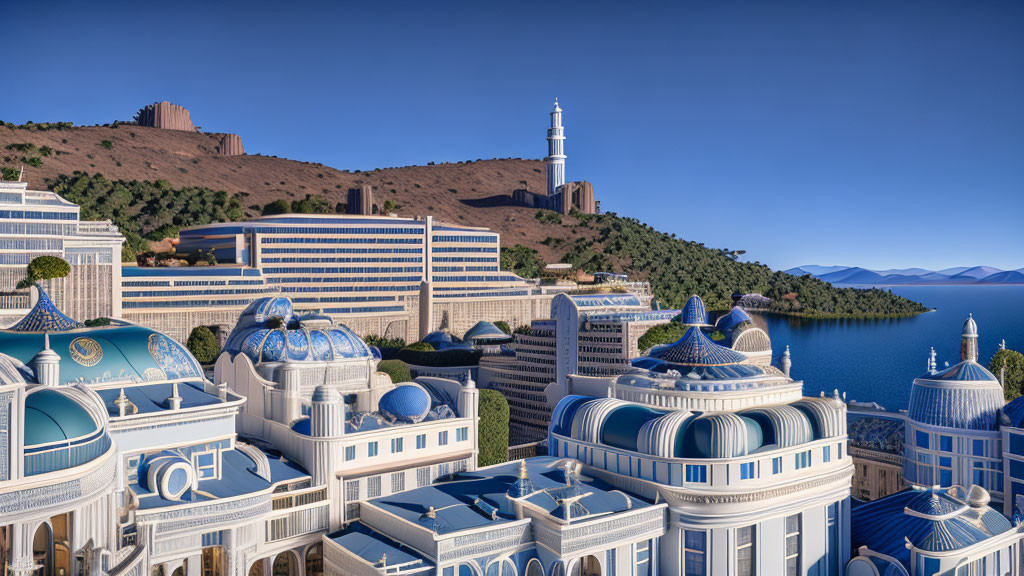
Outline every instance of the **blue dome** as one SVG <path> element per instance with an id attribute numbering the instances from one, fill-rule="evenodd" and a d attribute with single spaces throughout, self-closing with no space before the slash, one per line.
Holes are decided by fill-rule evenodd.
<path id="1" fill-rule="evenodd" d="M 242 313 L 242 317 L 252 317 L 255 321 L 262 322 L 274 318 L 279 318 L 286 324 L 290 321 L 294 313 L 291 301 L 285 297 L 266 297 L 255 301 L 248 306 Z"/>
<path id="2" fill-rule="evenodd" d="M 464 342 L 475 345 L 495 344 L 506 343 L 512 341 L 513 337 L 503 331 L 494 324 L 486 321 L 479 321 L 464 334 L 463 339 Z"/>
<path id="3" fill-rule="evenodd" d="M 423 420 L 431 408 L 431 399 L 428 393 L 417 385 L 407 385 L 399 386 L 384 394 L 380 399 L 378 405 L 378 411 L 385 415 L 401 421 L 414 423 Z"/>
<path id="4" fill-rule="evenodd" d="M 741 324 L 752 321 L 751 317 L 740 306 L 734 306 L 731 311 L 718 319 L 716 323 L 716 329 L 724 333 L 729 331 Z"/>
<path id="5" fill-rule="evenodd" d="M 689 298 L 685 304 L 681 314 L 681 323 L 689 325 L 708 325 L 708 318 L 705 305 L 702 299 L 698 295 L 694 295 Z"/>
<path id="6" fill-rule="evenodd" d="M 929 425 L 949 428 L 979 430 L 995 430 L 998 425 L 998 414 L 1005 404 L 1003 389 L 999 383 L 987 370 L 973 362 L 963 362 L 938 373 L 924 375 L 915 380 L 912 387 L 908 411 L 908 416 L 912 421 Z"/>
<path id="7" fill-rule="evenodd" d="M 688 329 L 681 339 L 672 344 L 657 347 L 650 352 L 650 357 L 685 366 L 722 366 L 742 363 L 746 358 L 743 354 L 716 344 L 704 334 L 697 326 Z"/>
<path id="8" fill-rule="evenodd" d="M 453 337 L 448 331 L 435 331 L 428 334 L 422 341 L 427 343 L 434 347 L 436 351 L 449 347 L 460 342 L 457 338 Z"/>
<path id="9" fill-rule="evenodd" d="M 54 389 L 41 389 L 27 395 L 25 401 L 25 446 L 35 446 L 76 439 L 95 433 L 99 427 L 87 409 L 73 399 Z"/>
<path id="10" fill-rule="evenodd" d="M 233 354 L 244 353 L 255 363 L 285 361 L 324 361 L 372 357 L 372 351 L 366 343 L 344 325 L 325 329 L 297 329 L 256 327 L 245 330 L 233 332 L 225 349 Z"/>

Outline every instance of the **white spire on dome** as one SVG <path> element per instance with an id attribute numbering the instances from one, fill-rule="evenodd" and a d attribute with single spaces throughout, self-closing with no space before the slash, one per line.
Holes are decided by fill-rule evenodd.
<path id="1" fill-rule="evenodd" d="M 976 322 L 973 318 L 973 314 L 969 313 L 969 315 L 964 324 L 962 334 L 964 336 L 978 336 L 978 328 Z"/>
<path id="2" fill-rule="evenodd" d="M 35 355 L 32 360 L 33 369 L 36 375 L 38 383 L 45 387 L 55 387 L 59 385 L 60 367 L 61 356 L 50 348 L 49 332 L 44 333 L 44 334 L 44 348 Z"/>
<path id="3" fill-rule="evenodd" d="M 972 314 L 969 315 L 963 326 L 961 349 L 961 361 L 977 362 L 979 356 L 978 351 L 978 328 Z"/>
<path id="4" fill-rule="evenodd" d="M 561 186 L 565 184 L 565 177 L 564 130 L 562 124 L 562 111 L 556 97 L 553 110 L 550 114 L 550 126 L 547 132 L 548 154 L 545 160 L 547 167 L 547 194 L 550 196 L 555 194 Z"/>
<path id="5" fill-rule="evenodd" d="M 786 377 L 789 378 L 792 364 L 791 358 L 790 349 L 787 344 L 783 353 L 781 361 L 781 368 Z"/>
<path id="6" fill-rule="evenodd" d="M 927 367 L 927 373 L 933 374 L 937 372 L 937 355 L 934 348 L 935 347 L 931 347 Z"/>

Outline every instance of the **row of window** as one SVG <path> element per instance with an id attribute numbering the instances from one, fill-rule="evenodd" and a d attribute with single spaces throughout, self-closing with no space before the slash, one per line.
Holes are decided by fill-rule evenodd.
<path id="1" fill-rule="evenodd" d="M 321 248 L 307 247 L 305 248 L 264 248 L 261 250 L 262 254 L 422 254 L 423 248 Z"/>
<path id="2" fill-rule="evenodd" d="M 390 442 L 391 453 L 396 454 L 404 451 L 404 438 L 399 437 L 397 438 L 392 438 Z M 367 442 L 367 457 L 376 457 L 379 453 L 379 441 Z M 427 448 L 427 434 L 418 434 L 415 438 L 415 448 L 418 450 Z M 345 446 L 344 458 L 346 462 L 356 459 L 356 445 Z M 461 442 L 468 441 L 468 427 L 461 427 L 456 430 L 456 442 Z M 437 442 L 439 446 L 446 446 L 449 442 L 449 430 L 438 431 L 438 437 Z"/>

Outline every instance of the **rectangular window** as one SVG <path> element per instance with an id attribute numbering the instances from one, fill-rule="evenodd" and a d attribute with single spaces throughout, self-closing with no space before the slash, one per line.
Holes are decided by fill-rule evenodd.
<path id="1" fill-rule="evenodd" d="M 755 572 L 755 526 L 750 526 L 744 527 L 736 529 L 736 576 L 754 576 Z"/>
<path id="2" fill-rule="evenodd" d="M 346 446 L 345 448 L 344 457 L 345 461 L 350 461 L 355 459 L 355 446 Z"/>
<path id="3" fill-rule="evenodd" d="M 755 470 L 755 462 L 750 462 L 748 463 L 740 463 L 740 475 L 741 479 L 748 479 L 755 478 L 756 475 Z"/>
<path id="4" fill-rule="evenodd" d="M 686 530 L 684 536 L 684 570 L 685 576 L 705 576 L 706 572 L 706 532 L 702 531 L 698 531 Z"/>
<path id="5" fill-rule="evenodd" d="M 373 476 L 368 479 L 368 498 L 378 498 L 381 494 L 381 476 Z"/>
<path id="6" fill-rule="evenodd" d="M 826 553 L 828 572 L 830 574 L 839 574 L 839 566 L 840 544 L 838 534 L 838 503 L 834 503 L 827 506 L 826 537 Z"/>
<path id="7" fill-rule="evenodd" d="M 634 565 L 639 566 L 647 563 L 650 559 L 650 541 L 646 540 L 637 544 L 636 547 L 635 560 Z"/>
<path id="8" fill-rule="evenodd" d="M 430 484 L 430 468 L 431 467 L 427 466 L 416 469 L 417 487 L 422 487 L 426 486 Z"/>
<path id="9" fill-rule="evenodd" d="M 822 460 L 825 464 L 826 463 L 830 461 L 830 446 L 824 446 L 822 450 Z"/>
<path id="10" fill-rule="evenodd" d="M 345 501 L 346 519 L 350 521 L 358 517 L 359 511 L 360 486 L 358 480 L 353 480 L 345 482 Z"/>
<path id="11" fill-rule="evenodd" d="M 391 453 L 399 453 L 403 451 L 403 438 L 392 438 L 391 441 Z"/>
<path id="12" fill-rule="evenodd" d="M 705 465 L 688 465 L 686 467 L 686 481 L 693 483 L 706 483 L 707 479 L 707 470 Z"/>
<path id="13" fill-rule="evenodd" d="M 442 431 L 438 433 L 438 443 L 440 446 L 444 446 L 448 444 L 448 431 Z"/>
<path id="14" fill-rule="evenodd" d="M 810 466 L 811 460 L 811 451 L 805 451 L 795 455 L 795 466 L 797 470 L 802 469 Z"/>
<path id="15" fill-rule="evenodd" d="M 1013 460 L 1009 460 L 1010 466 L 1010 477 L 1017 479 L 1024 479 L 1024 461 Z"/>
<path id="16" fill-rule="evenodd" d="M 375 457 L 378 453 L 378 442 L 375 441 L 368 443 L 368 457 Z"/>
<path id="17" fill-rule="evenodd" d="M 916 439 L 916 445 L 918 448 L 929 449 L 929 437 L 928 433 L 924 431 L 918 430 L 915 437 Z"/>
<path id="18" fill-rule="evenodd" d="M 786 568 L 786 576 L 800 576 L 801 522 L 801 516 L 798 514 L 786 518 L 785 554 Z"/>
<path id="19" fill-rule="evenodd" d="M 978 456 L 985 456 L 985 450 L 984 441 L 980 439 L 974 439 L 973 442 L 973 455 Z"/>
<path id="20" fill-rule="evenodd" d="M 206 453 L 195 454 L 195 467 L 198 479 L 211 479 L 217 477 L 216 468 L 216 452 L 206 452 Z"/>
<path id="21" fill-rule="evenodd" d="M 462 427 L 457 429 L 457 441 L 468 441 L 468 427 Z"/>
<path id="22" fill-rule="evenodd" d="M 391 475 L 391 493 L 393 494 L 398 493 L 404 491 L 405 487 L 405 471 L 401 472 L 396 472 Z"/>
<path id="23" fill-rule="evenodd" d="M 776 457 L 772 459 L 773 474 L 778 474 L 782 472 L 782 457 Z"/>
<path id="24" fill-rule="evenodd" d="M 426 447 L 426 434 L 420 434 L 416 436 L 416 449 L 422 449 Z"/>
<path id="25" fill-rule="evenodd" d="M 940 450 L 947 452 L 952 452 L 952 437 L 943 435 L 939 437 L 940 445 Z"/>

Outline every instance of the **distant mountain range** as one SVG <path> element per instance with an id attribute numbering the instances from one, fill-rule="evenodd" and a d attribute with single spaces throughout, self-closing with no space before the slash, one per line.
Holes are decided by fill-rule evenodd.
<path id="1" fill-rule="evenodd" d="M 833 284 L 844 285 L 877 286 L 901 285 L 956 284 L 1024 284 L 1024 268 L 1013 270 L 1003 270 L 989 266 L 955 267 L 936 271 L 918 268 L 871 270 L 858 267 L 806 265 L 790 269 L 785 272 L 798 276 L 810 275 Z"/>

